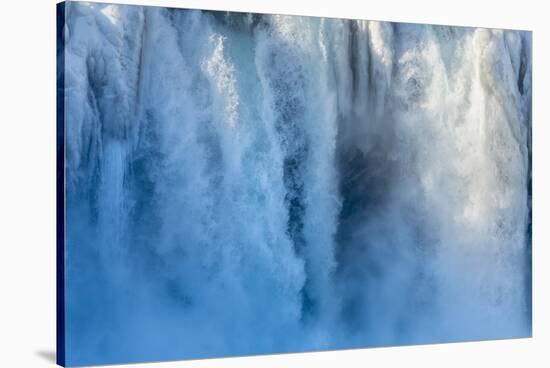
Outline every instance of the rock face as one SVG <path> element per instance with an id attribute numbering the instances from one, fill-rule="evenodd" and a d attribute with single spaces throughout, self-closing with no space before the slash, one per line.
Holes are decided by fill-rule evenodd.
<path id="1" fill-rule="evenodd" d="M 66 232 L 66 364 L 95 364 L 531 336 L 530 278 L 531 32 L 287 16 L 198 11 L 150 7 L 67 2 L 57 57 L 63 58 Z"/>

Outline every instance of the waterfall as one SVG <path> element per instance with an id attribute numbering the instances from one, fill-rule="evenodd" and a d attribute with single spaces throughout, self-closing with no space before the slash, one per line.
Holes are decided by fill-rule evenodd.
<path id="1" fill-rule="evenodd" d="M 151 7 L 68 2 L 63 33 L 65 68 L 65 116 L 67 363 L 90 364 L 300 351 L 531 336 L 530 272 L 531 38 L 530 32 L 307 17 L 218 12 Z"/>

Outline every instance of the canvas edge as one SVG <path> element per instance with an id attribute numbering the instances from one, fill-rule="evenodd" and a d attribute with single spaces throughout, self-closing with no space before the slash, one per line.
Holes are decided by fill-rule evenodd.
<path id="1" fill-rule="evenodd" d="M 64 81 L 65 65 L 65 47 L 63 37 L 63 31 L 65 24 L 65 2 L 56 3 L 56 363 L 61 366 L 65 366 L 66 361 L 65 342 L 65 169 L 65 157 L 64 153 L 65 143 L 64 141 L 65 137 L 64 131 L 65 125 L 65 101 L 64 95 L 65 85 Z"/>

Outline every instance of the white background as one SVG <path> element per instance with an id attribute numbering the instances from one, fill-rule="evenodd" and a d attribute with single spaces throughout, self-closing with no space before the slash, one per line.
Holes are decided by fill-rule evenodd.
<path id="1" fill-rule="evenodd" d="M 54 367 L 55 341 L 55 38 L 55 0 L 13 0 L 3 3 L 0 12 L 0 308 L 0 367 Z M 306 367 L 544 367 L 550 367 L 550 315 L 549 280 L 550 256 L 548 248 L 550 220 L 549 146 L 550 80 L 550 20 L 545 0 L 486 1 L 482 0 L 378 0 L 364 1 L 338 0 L 334 1 L 288 0 L 265 1 L 257 0 L 132 0 L 119 2 L 179 7 L 246 11 L 460 25 L 526 29 L 534 31 L 533 86 L 534 178 L 533 187 L 534 335 L 532 339 L 406 347 L 209 360 L 140 365 L 134 367 Z"/>

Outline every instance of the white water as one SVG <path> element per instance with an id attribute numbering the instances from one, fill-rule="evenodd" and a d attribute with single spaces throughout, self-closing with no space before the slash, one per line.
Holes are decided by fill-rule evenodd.
<path id="1" fill-rule="evenodd" d="M 530 336 L 530 171 L 531 35 L 525 32 L 297 17 L 218 13 L 68 2 L 65 37 L 67 249 L 67 361 L 80 364 L 216 356 Z"/>

